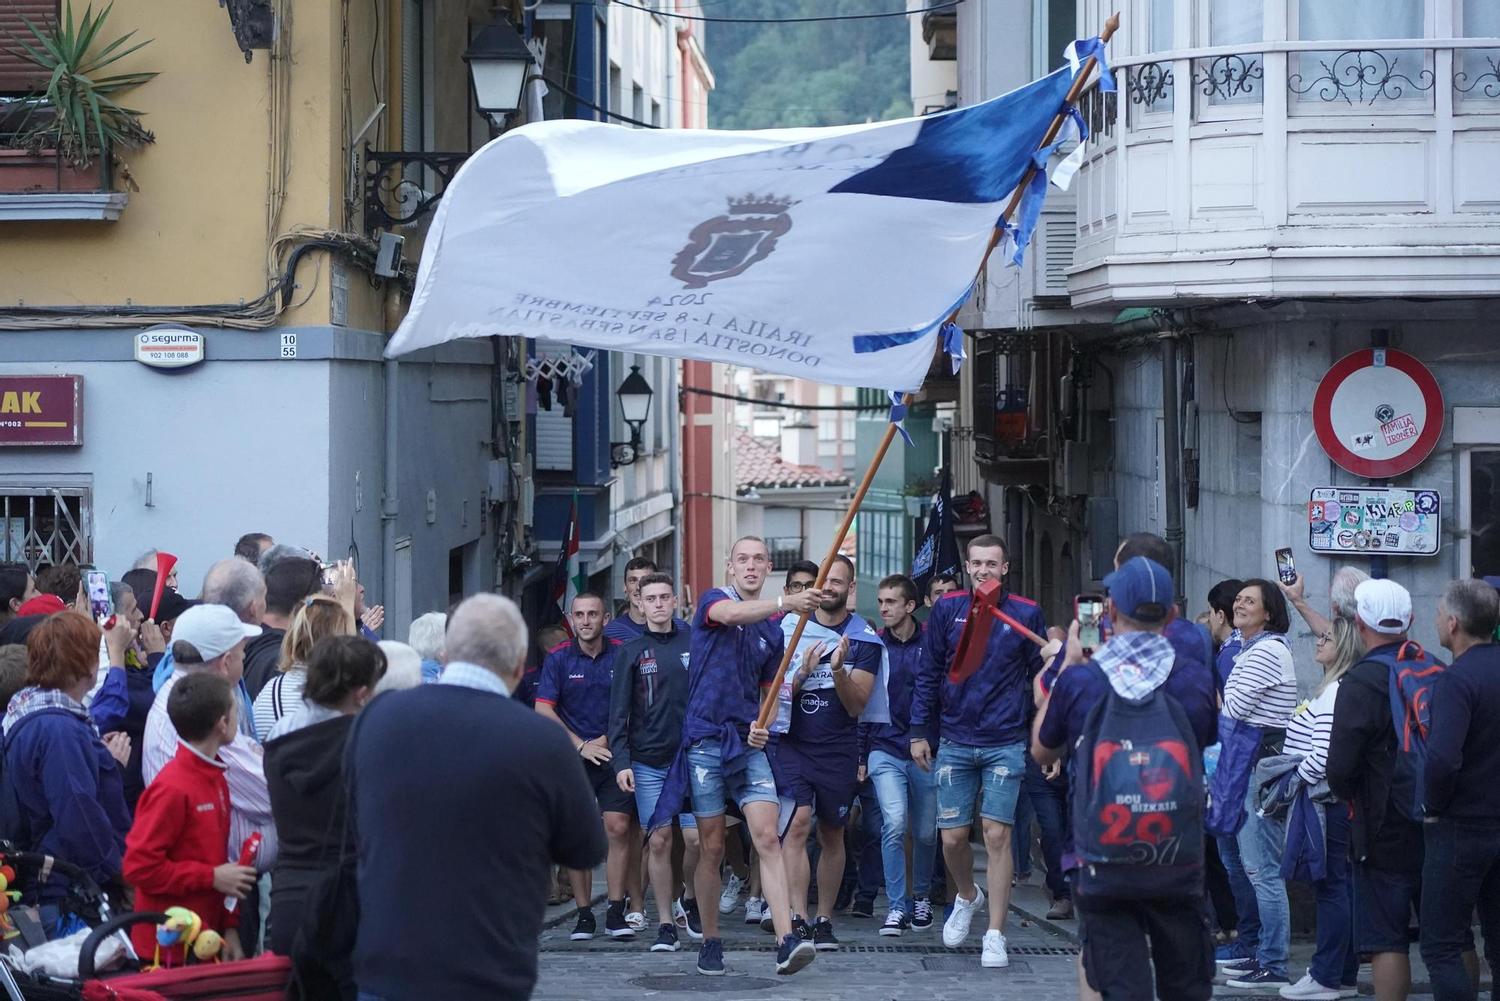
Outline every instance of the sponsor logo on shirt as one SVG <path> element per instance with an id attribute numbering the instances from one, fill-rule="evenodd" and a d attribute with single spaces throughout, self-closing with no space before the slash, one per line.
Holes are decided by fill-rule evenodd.
<path id="1" fill-rule="evenodd" d="M 814 692 L 804 692 L 800 695 L 799 704 L 802 712 L 810 715 L 831 707 L 832 702 Z"/>
<path id="2" fill-rule="evenodd" d="M 200 803 L 195 808 L 197 812 L 201 813 L 214 812 L 217 808 L 217 804 L 210 802 L 208 803 Z"/>

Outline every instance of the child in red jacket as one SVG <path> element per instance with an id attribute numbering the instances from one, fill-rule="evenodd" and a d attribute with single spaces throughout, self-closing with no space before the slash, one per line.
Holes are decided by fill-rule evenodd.
<path id="1" fill-rule="evenodd" d="M 171 906 L 187 907 L 201 918 L 203 927 L 223 934 L 225 960 L 244 958 L 237 932 L 237 915 L 226 907 L 226 897 L 242 899 L 254 883 L 255 869 L 226 861 L 230 819 L 230 802 L 224 764 L 216 757 L 220 748 L 235 739 L 237 704 L 228 682 L 212 674 L 192 674 L 177 681 L 168 697 L 167 712 L 180 740 L 177 752 L 143 793 L 125 847 L 123 878 L 136 889 L 136 911 L 162 911 Z M 132 931 L 133 946 L 144 960 L 157 951 L 154 926 L 137 924 Z M 185 958 L 182 947 L 162 951 L 161 961 L 164 966 L 181 965 Z"/>

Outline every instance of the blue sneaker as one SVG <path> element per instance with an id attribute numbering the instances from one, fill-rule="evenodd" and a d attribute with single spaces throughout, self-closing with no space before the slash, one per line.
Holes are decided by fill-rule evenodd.
<path id="1" fill-rule="evenodd" d="M 1241 966 L 1254 958 L 1254 951 L 1246 948 L 1237 941 L 1216 947 L 1215 961 L 1218 966 Z"/>
<path id="2" fill-rule="evenodd" d="M 707 976 L 724 976 L 725 968 L 723 957 L 723 941 L 718 938 L 705 938 L 702 943 L 697 962 L 697 969 L 700 974 Z"/>
<path id="3" fill-rule="evenodd" d="M 792 975 L 812 962 L 816 955 L 816 947 L 812 942 L 793 933 L 783 937 L 777 953 L 776 973 L 780 975 Z"/>

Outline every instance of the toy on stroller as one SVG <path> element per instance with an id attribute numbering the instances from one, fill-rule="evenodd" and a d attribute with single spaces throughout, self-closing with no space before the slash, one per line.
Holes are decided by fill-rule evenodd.
<path id="1" fill-rule="evenodd" d="M 237 1001 L 279 1001 L 286 996 L 292 966 L 285 957 L 270 955 L 234 962 L 219 961 L 217 935 L 201 930 L 196 916 L 182 908 L 170 908 L 168 913 L 140 912 L 112 915 L 108 897 L 85 871 L 48 855 L 12 851 L 0 842 L 0 991 L 6 1001 L 208 1001 L 233 998 Z M 139 957 L 131 945 L 127 929 L 144 922 L 158 926 L 158 940 L 167 946 L 180 945 L 195 956 L 174 969 L 152 969 L 158 957 Z M 43 885 L 67 887 L 59 899 L 44 905 L 19 902 L 36 897 Z M 112 972 L 97 972 L 104 965 Z"/>

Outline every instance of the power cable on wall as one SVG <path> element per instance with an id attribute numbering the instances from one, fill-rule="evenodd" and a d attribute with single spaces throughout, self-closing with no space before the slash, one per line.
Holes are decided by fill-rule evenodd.
<path id="1" fill-rule="evenodd" d="M 679 391 L 714 398 L 772 408 L 813 411 L 850 411 L 872 413 L 884 411 L 889 408 L 889 403 L 868 405 L 850 404 L 816 405 L 767 400 L 694 387 L 682 386 Z"/>

